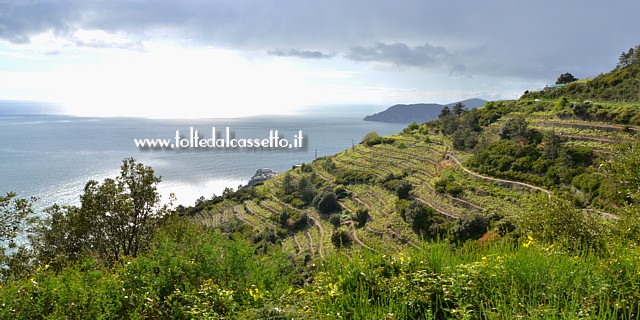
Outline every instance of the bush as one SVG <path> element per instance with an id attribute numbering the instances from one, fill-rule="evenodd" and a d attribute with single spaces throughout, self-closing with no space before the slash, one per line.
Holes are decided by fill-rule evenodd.
<path id="1" fill-rule="evenodd" d="M 400 215 L 406 223 L 410 225 L 412 229 L 416 232 L 422 233 L 428 230 L 433 220 L 433 217 L 435 213 L 433 209 L 424 205 L 423 203 L 416 201 L 398 200 L 397 206 Z"/>
<path id="2" fill-rule="evenodd" d="M 549 201 L 546 197 L 539 200 L 539 210 L 531 211 L 522 216 L 519 226 L 522 232 L 529 235 L 546 244 L 553 244 L 560 247 L 574 251 L 587 250 L 598 252 L 604 252 L 606 243 L 608 240 L 603 222 L 598 216 L 585 213 L 581 210 L 574 208 L 564 201 L 556 199 Z"/>
<path id="3" fill-rule="evenodd" d="M 340 206 L 337 199 L 336 195 L 333 190 L 326 189 L 319 192 L 313 200 L 313 206 L 321 213 L 325 214 L 333 212 L 340 210 Z"/>
<path id="4" fill-rule="evenodd" d="M 400 199 L 405 199 L 409 198 L 410 194 L 410 192 L 413 188 L 413 185 L 406 181 L 402 180 L 395 186 L 395 191 L 397 195 Z"/>
<path id="5" fill-rule="evenodd" d="M 368 132 L 363 138 L 361 142 L 363 144 L 366 146 L 371 146 L 382 143 L 382 139 L 377 132 Z"/>
<path id="6" fill-rule="evenodd" d="M 351 246 L 353 240 L 352 240 L 351 236 L 347 231 L 343 230 L 341 231 L 336 231 L 332 234 L 331 239 L 331 241 L 335 247 L 339 248 L 343 247 L 347 247 Z"/>
<path id="7" fill-rule="evenodd" d="M 357 227 L 360 228 L 364 227 L 366 223 L 370 218 L 369 211 L 368 209 L 360 208 L 356 211 L 355 217 L 353 217 L 354 221 L 357 222 Z"/>
<path id="8" fill-rule="evenodd" d="M 471 239 L 478 239 L 486 232 L 488 227 L 488 223 L 484 217 L 478 214 L 471 214 L 469 215 L 465 215 L 459 218 L 456 222 L 451 231 L 454 238 L 459 241 L 465 241 Z"/>
<path id="9" fill-rule="evenodd" d="M 333 225 L 335 227 L 333 228 L 338 228 L 341 224 L 342 220 L 341 215 L 340 213 L 334 213 L 329 216 L 329 223 Z"/>

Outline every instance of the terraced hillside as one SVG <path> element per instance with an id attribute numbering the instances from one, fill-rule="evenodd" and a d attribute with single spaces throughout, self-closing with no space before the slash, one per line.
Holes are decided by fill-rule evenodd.
<path id="1" fill-rule="evenodd" d="M 410 125 L 400 133 L 385 137 L 369 132 L 359 144 L 341 153 L 299 165 L 267 182 L 198 201 L 193 207 L 158 207 L 154 220 L 124 219 L 136 203 L 156 204 L 154 170 L 126 159 L 119 179 L 88 183 L 81 207 L 49 207 L 51 217 L 35 227 L 31 249 L 17 248 L 15 256 L 3 256 L 4 268 L 0 269 L 0 318 L 78 318 L 81 313 L 103 318 L 346 319 L 638 319 L 640 308 L 640 109 L 640 46 L 622 55 L 621 64 L 610 73 L 557 88 L 529 92 L 516 101 L 494 101 L 471 111 L 459 104 L 443 109 L 436 121 Z M 110 251 L 112 240 L 133 239 L 122 232 L 142 230 L 139 252 L 131 254 Z M 2 199 L 4 216 L 29 209 L 27 200 L 12 201 L 13 193 Z M 142 184 L 119 184 L 137 180 Z"/>
<path id="2" fill-rule="evenodd" d="M 567 111 L 582 102 L 572 102 L 522 99 L 518 101 L 495 101 L 478 110 L 458 110 L 458 115 L 441 115 L 440 119 L 421 125 L 413 124 L 400 133 L 386 137 L 371 136 L 358 145 L 334 156 L 321 158 L 299 166 L 261 185 L 228 193 L 200 203 L 188 212 L 204 225 L 238 231 L 267 247 L 275 245 L 301 256 L 321 256 L 350 247 L 356 250 L 387 251 L 406 246 L 419 247 L 421 242 L 442 238 L 458 241 L 506 234 L 514 230 L 523 215 L 535 210 L 544 202 L 553 198 L 567 200 L 587 212 L 596 213 L 608 219 L 618 219 L 624 199 L 607 193 L 608 184 L 600 168 L 619 144 L 637 141 L 639 127 L 600 121 L 590 121 L 567 116 Z M 474 138 L 474 146 L 455 143 L 465 134 Z M 455 130 L 448 130 L 452 120 L 459 122 Z"/>

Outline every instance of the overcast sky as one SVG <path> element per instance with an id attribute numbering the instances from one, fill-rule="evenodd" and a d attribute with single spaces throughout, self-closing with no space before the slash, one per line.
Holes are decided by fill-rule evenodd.
<path id="1" fill-rule="evenodd" d="M 446 103 L 476 97 L 489 100 L 518 98 L 526 89 L 537 89 L 554 82 L 560 73 L 570 72 L 579 78 L 593 77 L 614 67 L 621 52 L 640 43 L 637 21 L 640 4 L 638 0 L 602 1 L 426 0 L 404 1 L 288 0 L 165 1 L 159 0 L 116 1 L 58 0 L 0 0 L 0 100 L 34 100 L 60 103 L 72 114 L 165 117 L 191 117 L 286 113 L 296 108 L 334 104 L 369 104 L 385 106 L 397 103 L 437 102 Z"/>

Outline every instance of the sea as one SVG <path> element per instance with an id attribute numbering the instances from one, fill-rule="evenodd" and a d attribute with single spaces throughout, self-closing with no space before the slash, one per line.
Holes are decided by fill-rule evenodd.
<path id="1" fill-rule="evenodd" d="M 78 205 L 85 184 L 91 180 L 101 180 L 118 176 L 123 159 L 133 157 L 137 161 L 153 168 L 156 174 L 163 177 L 158 189 L 164 203 L 168 201 L 169 194 L 174 193 L 177 199 L 173 204 L 192 205 L 200 197 L 208 198 L 221 194 L 226 187 L 235 189 L 247 183 L 258 168 L 269 168 L 282 173 L 297 164 L 308 163 L 319 157 L 336 154 L 360 142 L 365 133 L 374 131 L 383 136 L 401 131 L 407 125 L 364 121 L 365 112 L 329 113 L 314 112 L 286 116 L 260 116 L 226 119 L 168 119 L 80 117 L 64 115 L 0 115 L 0 194 L 15 192 L 22 198 L 36 197 L 35 208 L 40 210 L 54 204 L 65 205 Z M 193 147 L 192 132 L 198 131 L 200 140 L 212 139 L 214 126 L 220 140 L 229 127 L 231 138 L 261 141 L 275 135 L 277 129 L 279 138 L 303 143 L 293 148 L 272 148 L 268 146 L 259 148 L 228 148 L 211 146 Z M 144 148 L 136 145 L 133 139 L 164 139 L 185 148 Z M 302 132 L 302 140 L 296 137 Z M 175 140 L 179 131 L 179 141 Z"/>

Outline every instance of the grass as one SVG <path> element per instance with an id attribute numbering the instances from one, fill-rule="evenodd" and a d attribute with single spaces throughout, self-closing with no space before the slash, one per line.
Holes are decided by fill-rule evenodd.
<path id="1" fill-rule="evenodd" d="M 246 200 L 231 197 L 207 206 L 191 219 L 178 219 L 159 231 L 149 251 L 109 268 L 91 256 L 56 273 L 41 265 L 27 278 L 8 281 L 0 286 L 0 318 L 117 318 L 146 319 L 150 318 L 277 319 L 637 319 L 640 311 L 640 249 L 617 238 L 611 229 L 606 236 L 606 250 L 592 252 L 541 241 L 523 229 L 501 237 L 484 237 L 479 241 L 458 242 L 447 233 L 437 233 L 448 239 L 425 241 L 396 213 L 397 195 L 388 179 L 401 179 L 412 184 L 411 195 L 463 219 L 467 213 L 480 211 L 487 220 L 513 222 L 531 212 L 538 212 L 547 197 L 522 189 L 474 178 L 443 157 L 447 150 L 453 151 L 448 137 L 415 133 L 392 135 L 396 142 L 367 147 L 360 145 L 330 158 L 336 168 L 327 165 L 327 158 L 310 163 L 311 172 L 300 169 L 289 170 L 294 186 L 308 177 L 316 190 L 336 187 L 335 179 L 341 173 L 357 172 L 374 173 L 368 183 L 356 183 L 357 179 L 342 182 L 351 195 L 341 200 L 344 221 L 359 209 L 368 208 L 370 218 L 362 228 L 354 229 L 349 225 L 334 226 L 311 205 L 299 209 L 281 199 L 284 174 L 253 188 L 256 196 Z M 598 137 L 635 137 L 622 131 L 603 131 L 596 128 L 557 125 L 538 129 Z M 279 220 L 284 209 L 292 215 L 307 214 L 313 222 L 296 231 L 283 229 Z M 330 241 L 335 230 L 354 234 L 374 252 L 354 243 L 349 247 L 338 248 Z M 460 192 L 448 191 L 467 203 L 437 193 L 434 184 L 441 179 L 448 179 L 461 186 Z M 572 140 L 571 145 L 608 147 L 601 142 Z M 484 130 L 491 131 L 513 116 L 515 111 Z M 463 162 L 471 157 L 471 152 L 454 151 Z M 533 113 L 537 116 L 552 118 L 553 112 Z M 516 103 L 526 108 L 535 107 L 535 102 Z M 267 235 L 279 234 L 277 239 L 266 241 Z M 561 125 L 571 121 L 553 120 Z M 482 208 L 469 209 L 469 203 Z M 488 227 L 497 234 L 495 224 Z M 311 179 L 313 173 L 323 178 Z M 622 108 L 612 103 L 610 108 Z"/>

